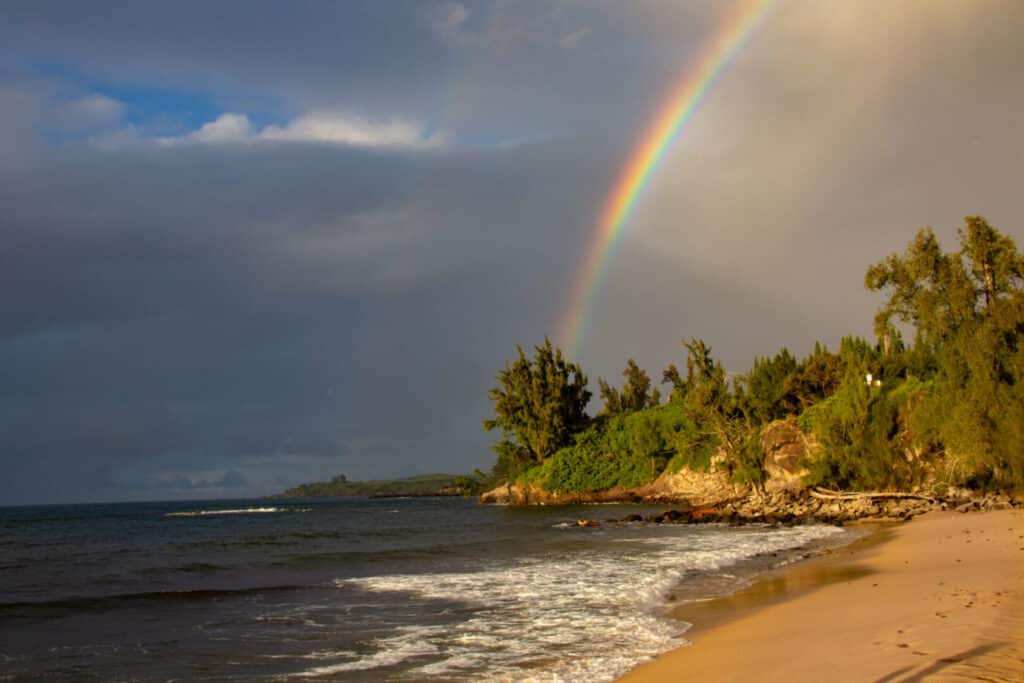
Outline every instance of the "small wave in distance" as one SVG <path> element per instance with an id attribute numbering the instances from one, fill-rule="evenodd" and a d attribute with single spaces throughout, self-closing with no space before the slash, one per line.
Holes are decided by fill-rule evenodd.
<path id="1" fill-rule="evenodd" d="M 222 509 L 220 510 L 203 510 L 189 511 L 169 512 L 164 514 L 165 517 L 195 517 L 221 515 L 233 515 L 250 514 L 273 513 L 302 512 L 308 512 L 310 508 L 268 507 L 258 507 L 256 508 Z"/>

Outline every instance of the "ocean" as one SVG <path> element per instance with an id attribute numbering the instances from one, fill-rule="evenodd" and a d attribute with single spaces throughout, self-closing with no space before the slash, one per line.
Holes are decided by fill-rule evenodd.
<path id="1" fill-rule="evenodd" d="M 520 508 L 485 506 L 460 498 L 403 499 L 259 500 L 79 505 L 0 508 L 0 681 L 611 681 L 642 660 L 685 643 L 686 624 L 668 616 L 671 605 L 735 591 L 764 570 L 848 539 L 850 532 L 831 526 L 780 527 L 707 525 L 632 525 L 576 527 L 578 518 L 609 519 L 666 509 L 624 505 Z"/>

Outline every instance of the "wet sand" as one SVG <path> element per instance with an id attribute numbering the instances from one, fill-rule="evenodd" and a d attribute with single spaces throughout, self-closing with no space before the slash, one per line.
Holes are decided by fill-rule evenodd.
<path id="1" fill-rule="evenodd" d="M 679 606 L 674 615 L 694 625 L 685 636 L 692 643 L 639 666 L 619 680 L 624 683 L 658 683 L 665 681 L 875 681 L 879 683 L 952 680 L 1024 681 L 1024 510 L 1005 510 L 979 513 L 933 512 L 907 524 L 874 526 L 869 536 L 828 554 L 775 571 L 732 596 Z"/>

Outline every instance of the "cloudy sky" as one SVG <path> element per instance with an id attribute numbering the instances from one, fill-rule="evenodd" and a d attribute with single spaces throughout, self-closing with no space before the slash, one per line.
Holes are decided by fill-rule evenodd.
<path id="1" fill-rule="evenodd" d="M 490 467 L 487 390 L 516 343 L 533 344 L 558 331 L 609 189 L 663 101 L 721 29 L 730 4 L 711 0 L 553 0 L 466 2 L 56 2 L 7 0 L 0 10 L 0 504 L 252 496 L 341 473 L 360 479 Z M 802 355 L 819 339 L 834 346 L 845 333 L 868 334 L 876 299 L 861 289 L 865 266 L 904 245 L 919 225 L 932 225 L 949 248 L 963 215 L 979 213 L 1024 244 L 1024 50 L 1024 2 L 1006 1 L 779 0 L 708 96 L 643 191 L 595 300 L 593 319 L 576 358 L 590 375 L 617 379 L 629 355 L 655 374 L 683 357 L 680 338 L 703 337 L 734 373 L 784 345 Z"/>

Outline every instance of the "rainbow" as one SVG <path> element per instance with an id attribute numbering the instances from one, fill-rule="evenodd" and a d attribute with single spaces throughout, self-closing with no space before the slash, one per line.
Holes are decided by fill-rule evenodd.
<path id="1" fill-rule="evenodd" d="M 713 86 L 763 19 L 774 0 L 740 0 L 719 30 L 667 99 L 624 166 L 612 191 L 604 204 L 596 234 L 586 255 L 578 278 L 572 290 L 569 307 L 562 320 L 558 340 L 570 357 L 575 357 L 586 331 L 594 301 L 616 246 L 620 242 L 628 219 L 639 196 L 650 180 L 660 161 L 690 120 Z"/>

